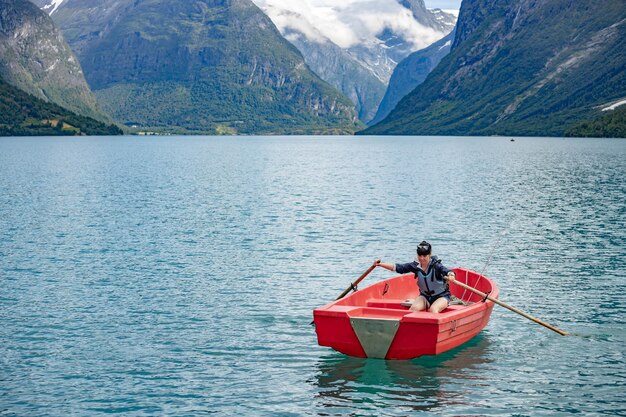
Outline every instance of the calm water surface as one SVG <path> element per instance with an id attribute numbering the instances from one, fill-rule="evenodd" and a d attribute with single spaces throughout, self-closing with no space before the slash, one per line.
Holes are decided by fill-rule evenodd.
<path id="1" fill-rule="evenodd" d="M 430 415 L 626 415 L 626 287 L 626 140 L 507 138 L 200 137 L 116 138 L 0 138 L 0 416 L 124 415 L 384 416 Z M 500 285 L 501 299 L 575 335 L 565 338 L 497 306 L 485 331 L 463 346 L 439 356 L 400 362 L 351 358 L 317 345 L 311 310 L 333 299 L 377 258 L 397 263 L 413 260 L 415 243 L 427 238 L 446 265 L 483 270 Z M 382 269 L 372 273 L 365 283 L 392 276 Z"/>

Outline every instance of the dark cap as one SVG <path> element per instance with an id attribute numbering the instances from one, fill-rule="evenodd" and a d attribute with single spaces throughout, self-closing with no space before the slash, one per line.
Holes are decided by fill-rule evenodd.
<path id="1" fill-rule="evenodd" d="M 432 250 L 432 247 L 429 242 L 423 241 L 417 246 L 417 254 L 420 255 L 427 255 L 431 254 Z"/>

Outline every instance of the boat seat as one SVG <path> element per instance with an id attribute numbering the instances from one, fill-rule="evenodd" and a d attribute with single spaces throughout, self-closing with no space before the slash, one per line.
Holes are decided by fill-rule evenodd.
<path id="1" fill-rule="evenodd" d="M 390 299 L 368 299 L 366 305 L 368 307 L 386 308 L 397 309 L 408 309 L 412 303 L 412 300 L 402 299 L 394 299 L 388 298 Z"/>
<path id="2" fill-rule="evenodd" d="M 382 308 L 395 309 L 409 309 L 413 302 L 413 299 L 377 299 L 373 298 L 367 300 L 366 305 L 368 307 Z M 454 311 L 461 310 L 467 306 L 460 304 L 451 304 L 443 311 Z"/>

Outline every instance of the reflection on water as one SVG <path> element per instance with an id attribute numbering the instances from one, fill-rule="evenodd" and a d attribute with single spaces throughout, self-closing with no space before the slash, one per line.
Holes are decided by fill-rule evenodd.
<path id="1" fill-rule="evenodd" d="M 408 412 L 428 412 L 449 404 L 462 404 L 466 395 L 467 386 L 481 385 L 481 375 L 476 370 L 480 367 L 490 363 L 489 352 L 490 341 L 487 335 L 481 333 L 460 347 L 436 356 L 425 356 L 409 361 L 390 361 L 378 359 L 354 358 L 335 353 L 330 354 L 319 361 L 317 374 L 311 382 L 317 389 L 317 406 L 324 411 L 319 411 L 319 415 L 338 415 L 347 410 L 375 411 L 379 415 L 397 415 Z"/>

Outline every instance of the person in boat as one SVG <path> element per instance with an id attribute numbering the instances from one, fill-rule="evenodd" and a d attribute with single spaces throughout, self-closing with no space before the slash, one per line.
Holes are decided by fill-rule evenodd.
<path id="1" fill-rule="evenodd" d="M 376 260 L 376 265 L 395 272 L 402 274 L 411 272 L 415 274 L 420 293 L 411 306 L 409 310 L 416 311 L 428 310 L 431 312 L 438 313 L 444 310 L 449 304 L 451 296 L 448 283 L 443 277 L 453 281 L 455 277 L 454 271 L 444 266 L 436 256 L 432 256 L 432 246 L 427 241 L 422 241 L 417 247 L 417 254 L 416 261 L 404 264 L 388 263 L 384 263 L 380 260 Z"/>

